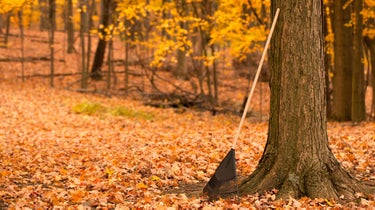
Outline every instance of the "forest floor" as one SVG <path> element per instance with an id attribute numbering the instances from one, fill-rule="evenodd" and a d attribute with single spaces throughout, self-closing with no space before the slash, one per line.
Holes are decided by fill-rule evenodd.
<path id="1" fill-rule="evenodd" d="M 276 200 L 274 192 L 269 192 L 263 195 L 253 195 L 210 201 L 201 192 L 203 187 L 211 177 L 220 162 L 229 150 L 240 119 L 238 115 L 227 113 L 212 115 L 211 111 L 181 108 L 158 108 L 146 106 L 140 101 L 118 95 L 107 95 L 80 93 L 62 87 L 50 88 L 48 84 L 48 78 L 27 78 L 23 83 L 20 78 L 19 63 L 2 62 L 0 68 L 0 209 L 126 209 L 130 208 L 185 209 L 245 209 L 312 208 L 370 208 L 375 206 L 375 197 L 365 197 L 359 194 L 356 202 L 340 204 L 328 199 L 298 199 Z M 375 182 L 375 122 L 366 122 L 355 126 L 350 123 L 329 122 L 328 126 L 329 144 L 336 157 L 348 171 L 359 179 Z M 267 136 L 268 121 L 258 119 L 259 115 L 252 115 L 245 123 L 236 149 L 238 174 L 242 177 L 249 175 L 255 168 L 262 154 Z M 48 62 L 37 71 L 35 67 L 27 66 L 28 74 L 38 73 L 43 68 L 48 69 Z M 33 52 L 26 51 L 36 57 L 40 51 L 46 54 L 46 50 L 28 46 Z M 241 105 L 242 96 L 233 95 L 234 104 Z M 9 58 L 11 53 L 5 49 L 0 51 L 3 58 Z M 29 62 L 25 65 L 40 65 L 41 62 Z M 254 97 L 254 104 L 258 104 L 261 97 Z M 265 91 L 264 99 L 268 100 L 269 94 Z M 62 65 L 58 65 L 62 72 L 66 68 Z M 66 84 L 70 83 L 62 79 L 58 82 Z M 234 85 L 239 81 L 227 81 Z"/>

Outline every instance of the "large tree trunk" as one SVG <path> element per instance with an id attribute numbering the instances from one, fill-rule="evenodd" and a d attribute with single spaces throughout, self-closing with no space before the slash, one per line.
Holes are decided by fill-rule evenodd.
<path id="1" fill-rule="evenodd" d="M 335 120 L 342 121 L 351 121 L 351 111 L 352 97 L 351 93 L 352 89 L 352 42 L 353 44 L 352 28 L 349 24 L 351 20 L 351 13 L 350 6 L 343 7 L 347 2 L 347 0 L 335 0 L 333 3 L 334 8 L 333 9 L 332 21 L 334 36 L 334 65 L 333 90 L 332 113 L 331 117 Z"/>
<path id="2" fill-rule="evenodd" d="M 363 47 L 362 42 L 363 38 L 362 33 L 362 21 L 363 19 L 361 14 L 363 7 L 363 0 L 357 0 L 353 2 L 354 6 L 353 5 L 354 11 L 354 17 L 355 24 L 354 22 L 353 51 L 353 61 L 352 90 L 352 105 L 351 118 L 354 123 L 360 122 L 366 120 L 365 95 L 365 80 L 363 58 Z"/>
<path id="3" fill-rule="evenodd" d="M 260 193 L 274 189 L 279 189 L 278 196 L 283 198 L 307 196 L 313 198 L 321 197 L 337 199 L 341 198 L 348 199 L 353 199 L 356 192 L 374 192 L 375 188 L 371 188 L 355 179 L 343 169 L 329 148 L 326 126 L 325 81 L 323 50 L 322 15 L 322 1 L 302 0 L 295 1 L 275 0 L 271 2 L 272 15 L 279 7 L 281 11 L 279 19 L 271 45 L 270 53 L 271 75 L 271 108 L 268 137 L 263 155 L 256 169 L 240 186 L 240 193 Z"/>

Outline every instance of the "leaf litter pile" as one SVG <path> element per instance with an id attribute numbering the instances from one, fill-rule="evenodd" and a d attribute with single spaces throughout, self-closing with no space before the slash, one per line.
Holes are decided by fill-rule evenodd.
<path id="1" fill-rule="evenodd" d="M 275 190 L 264 195 L 254 195 L 210 201 L 200 193 L 204 185 L 210 178 L 219 163 L 230 148 L 232 138 L 239 121 L 238 116 L 224 114 L 212 116 L 210 112 L 201 112 L 190 110 L 181 113 L 173 109 L 160 109 L 144 106 L 139 102 L 114 97 L 110 98 L 81 94 L 69 91 L 54 89 L 41 85 L 8 81 L 0 83 L 0 209 L 85 209 L 89 208 L 112 209 L 143 208 L 174 209 L 194 208 L 211 209 L 238 209 L 302 207 L 342 208 L 365 207 L 375 206 L 374 197 L 362 198 L 359 194 L 357 202 L 339 204 L 327 199 L 316 199 L 312 200 L 307 198 L 282 200 L 275 199 Z M 328 131 L 331 148 L 344 167 L 361 179 L 375 182 L 375 124 L 369 122 L 354 126 L 349 123 L 329 123 Z M 249 175 L 254 169 L 262 154 L 267 136 L 267 123 L 254 123 L 247 121 L 244 126 L 237 149 L 238 174 L 243 177 Z"/>

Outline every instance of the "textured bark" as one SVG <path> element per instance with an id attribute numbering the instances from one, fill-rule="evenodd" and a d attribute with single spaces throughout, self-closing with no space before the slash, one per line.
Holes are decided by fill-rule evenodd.
<path id="1" fill-rule="evenodd" d="M 372 93 L 372 102 L 371 111 L 370 115 L 372 119 L 375 119 L 375 38 L 365 37 L 365 42 L 367 46 L 370 53 L 369 59 L 370 59 L 369 61 L 371 69 L 371 79 Z"/>
<path id="2" fill-rule="evenodd" d="M 54 87 L 54 76 L 55 72 L 54 67 L 54 59 L 55 55 L 54 50 L 54 42 L 56 23 L 56 15 L 55 17 L 56 11 L 56 0 L 49 0 L 49 19 L 48 17 L 49 23 L 49 36 L 50 54 L 51 59 L 50 62 L 50 71 L 51 75 L 50 80 L 50 86 L 53 87 Z"/>
<path id="3" fill-rule="evenodd" d="M 349 6 L 343 8 L 347 1 L 348 0 L 334 0 L 333 3 L 333 12 L 332 21 L 334 36 L 334 65 L 333 90 L 332 113 L 332 118 L 339 121 L 351 121 L 351 110 L 352 98 L 351 94 L 352 88 L 352 43 L 353 39 L 352 32 L 352 28 L 349 24 L 351 20 L 351 12 Z"/>
<path id="4" fill-rule="evenodd" d="M 372 71 L 371 74 L 371 78 L 372 92 L 372 99 L 371 116 L 374 120 L 375 118 L 375 40 L 373 40 L 372 52 L 371 55 L 372 55 L 371 62 Z"/>
<path id="5" fill-rule="evenodd" d="M 48 30 L 49 25 L 49 21 L 48 14 L 49 14 L 48 9 L 48 4 L 47 0 L 38 0 L 38 2 L 40 9 L 40 30 L 43 31 Z"/>
<path id="6" fill-rule="evenodd" d="M 281 9 L 279 21 L 276 27 L 274 37 L 271 43 L 270 55 L 271 75 L 271 108 L 268 137 L 263 155 L 256 169 L 240 186 L 240 193 L 260 193 L 274 189 L 279 189 L 278 196 L 283 198 L 307 196 L 313 198 L 321 197 L 337 199 L 341 198 L 354 200 L 356 192 L 374 192 L 374 188 L 361 183 L 346 172 L 335 158 L 328 145 L 328 139 L 326 129 L 325 79 L 323 50 L 322 17 L 321 1 L 301 0 L 286 1 L 282 0 L 276 0 L 271 2 L 272 14 L 274 14 L 277 7 Z"/>
<path id="7" fill-rule="evenodd" d="M 177 50 L 177 65 L 175 69 L 173 69 L 173 73 L 176 78 L 181 79 L 187 80 L 188 78 L 187 65 L 186 56 L 186 52 L 182 50 L 178 49 L 180 50 Z"/>
<path id="8" fill-rule="evenodd" d="M 185 46 L 181 46 L 180 49 L 177 50 L 177 64 L 176 68 L 173 69 L 173 73 L 176 78 L 188 80 L 187 63 L 187 59 Z M 185 0 L 180 1 L 182 2 L 176 2 L 176 6 L 178 5 L 180 9 L 176 10 L 178 11 L 180 16 L 184 18 L 187 14 L 187 5 Z M 182 29 L 186 30 L 188 24 L 181 21 L 180 22 L 179 24 L 181 28 Z"/>
<path id="9" fill-rule="evenodd" d="M 19 24 L 20 34 L 21 42 L 20 40 L 21 48 L 21 75 L 22 81 L 25 81 L 25 64 L 24 59 L 25 55 L 24 51 L 24 33 L 23 16 L 23 10 L 20 10 L 18 13 Z"/>
<path id="10" fill-rule="evenodd" d="M 98 45 L 97 46 L 96 51 L 91 70 L 91 78 L 95 80 L 99 80 L 102 78 L 101 71 L 102 66 L 104 62 L 104 59 L 107 43 L 106 39 L 99 39 Z M 104 27 L 99 31 L 105 36 L 106 35 L 104 29 L 108 27 L 111 22 L 111 15 L 114 10 L 114 1 L 112 0 L 103 0 L 102 3 L 102 10 L 101 23 Z"/>
<path id="11" fill-rule="evenodd" d="M 325 75 L 326 91 L 325 95 L 326 101 L 326 107 L 327 117 L 331 117 L 332 113 L 331 93 L 332 92 L 330 87 L 331 83 L 330 80 L 330 76 L 329 76 L 332 71 L 332 61 L 333 57 L 332 56 L 329 52 L 329 48 L 328 47 L 324 47 L 324 57 Z M 322 13 L 323 11 L 323 29 L 324 37 L 327 37 L 329 34 L 329 28 L 328 22 L 329 18 L 329 9 L 331 7 L 331 3 L 327 3 L 324 7 Z M 326 46 L 330 42 L 326 40 L 325 39 L 324 45 Z M 328 8 L 328 11 L 328 12 L 324 12 L 327 11 L 325 8 Z"/>
<path id="12" fill-rule="evenodd" d="M 73 12 L 73 0 L 67 0 L 67 36 L 67 41 L 68 45 L 67 49 L 67 53 L 69 53 L 69 54 L 74 52 L 74 29 Z"/>
<path id="13" fill-rule="evenodd" d="M 88 73 L 87 69 L 88 63 L 86 57 L 86 49 L 85 34 L 85 30 L 87 21 L 87 17 L 86 10 L 82 9 L 87 5 L 87 0 L 81 0 L 79 1 L 80 5 L 80 29 L 80 33 L 81 53 L 81 88 L 83 89 L 87 88 L 88 84 L 88 79 L 87 75 Z"/>
<path id="14" fill-rule="evenodd" d="M 351 118 L 353 122 L 360 122 L 366 120 L 365 95 L 365 79 L 363 59 L 363 52 L 362 39 L 363 41 L 362 32 L 362 21 L 363 19 L 361 13 L 363 6 L 363 0 L 357 0 L 353 2 L 354 6 L 353 5 L 354 11 L 354 28 L 353 33 L 354 31 L 353 42 L 353 64 L 352 87 L 352 105 Z"/>

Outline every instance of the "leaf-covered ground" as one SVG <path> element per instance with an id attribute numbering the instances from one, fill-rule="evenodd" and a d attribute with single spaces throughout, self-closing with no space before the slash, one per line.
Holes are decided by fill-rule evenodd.
<path id="1" fill-rule="evenodd" d="M 262 196 L 251 195 L 238 198 L 211 202 L 199 193 L 231 146 L 232 139 L 240 117 L 231 115 L 220 115 L 212 116 L 210 112 L 200 112 L 189 110 L 167 109 L 159 109 L 143 106 L 138 102 L 114 97 L 109 98 L 50 88 L 46 86 L 16 81 L 0 81 L 0 209 L 87 209 L 91 207 L 105 209 L 149 208 L 168 209 L 200 208 L 207 209 L 239 209 L 303 207 L 332 208 L 352 208 L 357 207 L 370 208 L 375 205 L 375 197 L 363 198 L 359 195 L 358 202 L 339 204 L 327 199 L 276 200 L 272 191 Z M 349 123 L 329 123 L 329 140 L 336 157 L 341 161 L 345 168 L 361 179 L 375 181 L 375 123 L 364 123 L 354 127 Z M 262 153 L 267 134 L 267 123 L 253 123 L 246 121 L 236 150 L 239 175 L 246 176 L 254 169 Z"/>
<path id="2" fill-rule="evenodd" d="M 25 42 L 25 68 L 26 82 L 20 82 L 21 62 L 13 61 L 20 58 L 20 41 L 18 36 L 10 36 L 10 41 L 7 48 L 0 48 L 0 57 L 11 59 L 0 64 L 0 209 L 127 209 L 131 208 L 182 209 L 245 209 L 302 207 L 331 208 L 370 208 L 375 205 L 375 199 L 358 197 L 358 201 L 346 204 L 338 204 L 333 201 L 324 199 L 275 200 L 274 191 L 261 196 L 251 195 L 234 199 L 220 200 L 211 202 L 199 193 L 230 148 L 234 134 L 239 122 L 239 116 L 219 114 L 213 117 L 210 112 L 200 112 L 187 109 L 160 109 L 144 106 L 139 102 L 115 97 L 109 98 L 63 90 L 61 88 L 79 89 L 79 74 L 75 75 L 79 68 L 79 54 L 65 54 L 65 34 L 56 32 L 56 53 L 55 72 L 73 76 L 56 77 L 55 81 L 56 89 L 48 88 L 49 60 L 49 47 L 45 41 L 48 33 L 28 30 Z M 328 132 L 331 146 L 336 156 L 348 170 L 360 179 L 375 181 L 375 123 L 364 123 L 354 127 L 349 123 L 330 123 Z M 269 91 L 264 83 L 262 96 L 257 88 L 252 104 L 253 115 L 245 124 L 236 150 L 237 156 L 238 172 L 242 177 L 251 174 L 262 154 L 267 135 L 267 122 L 258 123 L 261 112 L 268 113 Z M 220 75 L 220 99 L 227 106 L 240 107 L 248 81 L 236 71 L 223 69 Z M 123 59 L 123 42 L 116 43 L 115 59 Z M 105 86 L 105 82 L 90 82 L 90 88 L 95 90 Z M 142 78 L 133 77 L 131 85 L 143 84 Z M 18 34 L 18 30 L 11 30 L 14 35 Z"/>

